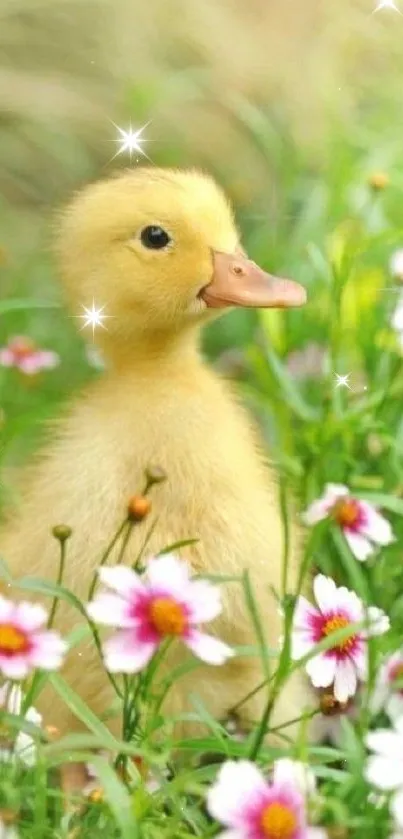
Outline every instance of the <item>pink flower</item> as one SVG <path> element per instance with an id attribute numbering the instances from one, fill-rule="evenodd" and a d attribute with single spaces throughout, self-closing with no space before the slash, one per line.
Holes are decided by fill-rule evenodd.
<path id="1" fill-rule="evenodd" d="M 47 620 L 47 613 L 41 606 L 25 602 L 15 603 L 0 596 L 0 672 L 7 678 L 14 680 L 24 679 L 33 668 L 40 668 L 46 670 L 53 670 L 60 667 L 67 645 L 56 632 L 41 629 Z"/>
<path id="2" fill-rule="evenodd" d="M 317 575 L 313 582 L 314 593 L 318 608 L 313 607 L 303 596 L 299 597 L 294 614 L 292 645 L 292 657 L 297 660 L 310 652 L 321 641 L 336 631 L 351 625 L 367 621 L 370 626 L 366 629 L 354 629 L 346 639 L 337 643 L 329 649 L 314 656 L 306 665 L 306 670 L 315 688 L 326 688 L 334 685 L 334 696 L 338 702 L 344 703 L 356 693 L 358 679 L 366 679 L 367 665 L 367 640 L 370 635 L 382 634 L 389 629 L 389 618 L 379 609 L 371 606 L 366 609 L 356 594 L 344 587 L 337 587 L 333 580 L 322 575 Z"/>
<path id="3" fill-rule="evenodd" d="M 8 345 L 0 349 L 0 366 L 7 367 L 14 367 L 18 369 L 26 375 L 33 375 L 44 369 L 52 369 L 59 364 L 59 356 L 55 352 L 38 349 L 35 344 L 30 338 L 23 336 L 17 336 L 9 340 Z"/>
<path id="4" fill-rule="evenodd" d="M 199 624 L 214 619 L 221 611 L 220 589 L 207 582 L 190 580 L 187 564 L 171 555 L 165 555 L 159 558 L 153 558 L 148 561 L 146 579 L 130 569 L 121 566 L 99 568 L 101 581 L 116 593 L 102 592 L 87 606 L 88 615 L 97 623 L 120 628 L 119 632 L 103 645 L 106 667 L 110 672 L 137 673 L 146 666 L 162 642 L 167 638 L 180 638 L 193 653 L 208 664 L 218 665 L 224 663 L 234 653 L 227 645 L 215 638 L 200 631 Z"/>
<path id="5" fill-rule="evenodd" d="M 341 528 L 352 552 L 357 560 L 364 561 L 375 552 L 378 546 L 391 544 L 395 539 L 389 522 L 370 503 L 352 497 L 347 486 L 334 484 L 326 484 L 323 496 L 311 504 L 302 516 L 306 524 L 313 525 L 328 517 L 332 517 Z"/>
<path id="6" fill-rule="evenodd" d="M 383 709 L 385 710 L 392 722 L 396 721 L 399 717 L 403 717 L 403 651 L 397 651 L 386 659 L 378 672 L 377 679 L 371 702 L 372 710 L 376 713 Z"/>
<path id="7" fill-rule="evenodd" d="M 279 761 L 274 764 L 272 783 L 268 782 L 254 764 L 246 760 L 234 761 L 229 760 L 223 764 L 214 783 L 207 794 L 207 806 L 209 813 L 227 828 L 217 839 L 322 839 L 327 835 L 318 828 L 308 827 L 306 821 L 305 797 L 292 768 L 292 761 Z"/>

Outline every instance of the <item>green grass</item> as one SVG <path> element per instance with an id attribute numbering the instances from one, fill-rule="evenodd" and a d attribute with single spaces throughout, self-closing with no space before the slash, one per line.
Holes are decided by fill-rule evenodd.
<path id="1" fill-rule="evenodd" d="M 301 511 L 320 494 L 326 482 L 347 483 L 355 494 L 379 505 L 392 524 L 397 541 L 364 565 L 356 562 L 337 529 L 322 526 L 309 535 L 306 562 L 356 591 L 367 603 L 382 607 L 391 619 L 391 632 L 370 644 L 374 672 L 383 653 L 400 648 L 403 628 L 403 565 L 400 558 L 403 533 L 403 369 L 400 346 L 389 322 L 400 288 L 387 272 L 390 255 L 403 241 L 403 167 L 397 129 L 386 112 L 375 121 L 372 114 L 347 129 L 334 123 L 321 163 L 293 143 L 285 128 L 274 129 L 271 115 L 242 108 L 237 115 L 258 153 L 264 155 L 269 170 L 275 162 L 278 185 L 274 212 L 268 215 L 263 194 L 260 206 L 240 206 L 239 216 L 246 246 L 257 263 L 302 282 L 308 290 L 308 306 L 296 312 L 232 313 L 213 326 L 205 337 L 205 349 L 212 362 L 219 363 L 222 351 L 236 347 L 244 361 L 238 388 L 260 423 L 279 474 L 285 526 L 292 492 Z M 151 731 L 162 722 L 149 692 L 147 722 L 134 741 L 112 741 L 102 721 L 95 718 L 59 676 L 51 676 L 55 688 L 88 727 L 88 734 L 38 744 L 38 765 L 27 771 L 7 763 L 0 766 L 0 808 L 16 812 L 21 836 L 36 839 L 51 837 L 167 837 L 214 836 L 218 828 L 207 817 L 203 798 L 218 769 L 207 757 L 211 752 L 226 757 L 254 754 L 265 769 L 270 769 L 276 750 L 261 746 L 257 728 L 245 743 L 232 740 L 216 722 L 207 718 L 209 733 L 203 740 L 182 741 L 183 759 L 177 764 L 173 756 L 175 742 L 168 722 L 163 746 L 156 748 Z M 11 246 L 8 263 L 1 267 L 0 346 L 13 334 L 25 334 L 61 354 L 61 366 L 32 382 L 13 371 L 0 370 L 0 396 L 4 419 L 1 431 L 2 496 L 12 491 L 9 470 L 20 464 L 42 441 L 41 421 L 58 414 L 62 404 L 97 372 L 90 367 L 85 352 L 84 335 L 60 305 L 51 262 L 46 255 L 46 223 L 27 216 L 28 236 L 17 238 L 17 215 L 8 219 Z M 378 808 L 367 801 L 370 790 L 363 777 L 366 730 L 385 723 L 386 718 L 370 720 L 364 706 L 355 722 L 344 720 L 344 741 L 338 746 L 310 746 L 303 739 L 292 747 L 285 738 L 283 753 L 308 760 L 320 782 L 320 798 L 315 816 L 319 824 L 346 828 L 346 835 L 360 839 L 387 839 L 393 832 L 387 804 Z M 125 780 L 100 757 L 97 765 L 105 796 L 99 801 L 89 801 L 81 812 L 63 812 L 54 770 L 69 754 L 90 760 L 91 748 L 104 746 L 121 755 L 140 754 L 162 780 L 160 789 L 151 795 L 134 767 Z M 324 348 L 323 372 L 299 379 L 288 372 L 287 356 L 313 342 Z M 379 169 L 388 172 L 391 183 L 381 192 L 371 188 L 368 178 Z M 350 374 L 351 389 L 335 388 L 335 374 Z M 287 651 L 280 663 L 280 679 L 288 676 L 291 666 Z M 253 601 L 246 584 L 245 591 L 254 620 Z M 286 616 L 294 602 L 286 597 L 284 603 Z M 196 705 L 194 714 L 206 718 L 206 712 Z M 77 641 L 80 630 L 75 630 L 70 643 Z"/>

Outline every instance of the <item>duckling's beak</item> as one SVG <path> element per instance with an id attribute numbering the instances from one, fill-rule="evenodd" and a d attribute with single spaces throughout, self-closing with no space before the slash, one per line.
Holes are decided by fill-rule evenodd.
<path id="1" fill-rule="evenodd" d="M 200 296 L 209 308 L 221 308 L 233 306 L 263 308 L 285 308 L 302 306 L 306 301 L 306 291 L 302 286 L 291 280 L 278 278 L 267 273 L 243 254 L 230 254 L 214 251 L 214 270 L 211 282 L 201 290 Z"/>

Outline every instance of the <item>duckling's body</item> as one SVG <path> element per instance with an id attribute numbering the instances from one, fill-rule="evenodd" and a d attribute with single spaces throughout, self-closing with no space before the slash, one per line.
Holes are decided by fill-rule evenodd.
<path id="1" fill-rule="evenodd" d="M 158 521 L 146 549 L 150 555 L 177 541 L 195 538 L 198 542 L 181 550 L 181 555 L 189 559 L 196 573 L 238 576 L 248 569 L 271 647 L 276 648 L 282 633 L 281 616 L 271 589 L 280 590 L 283 543 L 275 480 L 260 448 L 258 437 L 247 415 L 228 386 L 204 362 L 198 350 L 198 321 L 185 322 L 175 329 L 149 318 L 147 330 L 140 326 L 143 310 L 137 300 L 132 310 L 137 329 L 129 336 L 125 310 L 119 329 L 117 298 L 111 289 L 111 316 L 117 320 L 103 342 L 112 364 L 106 374 L 89 388 L 63 421 L 47 455 L 25 486 L 22 511 L 0 535 L 0 549 L 16 576 L 31 575 L 56 579 L 59 549 L 50 535 L 51 527 L 60 522 L 73 527 L 63 583 L 86 602 L 91 581 L 103 551 L 124 518 L 127 500 L 143 486 L 145 468 L 154 463 L 163 468 L 169 479 L 155 488 L 151 518 L 134 528 L 123 561 L 133 564 L 154 518 Z M 221 667 L 202 665 L 172 686 L 165 709 L 173 714 L 192 709 L 190 694 L 199 694 L 213 716 L 220 719 L 263 679 L 259 657 L 236 657 Z M 71 652 L 62 674 L 98 715 L 107 712 L 113 695 L 92 642 Z M 213 624 L 217 636 L 231 645 L 256 645 L 256 637 L 241 586 L 234 582 L 223 585 L 223 613 Z M 271 723 L 286 722 L 299 716 L 306 703 L 306 691 L 295 682 L 284 691 Z M 47 692 L 40 710 L 64 732 L 77 726 L 66 707 Z M 258 719 L 267 696 L 262 690 L 240 708 L 241 716 L 249 720 Z M 236 234 L 229 220 L 221 241 L 208 243 L 213 247 L 230 253 L 237 248 Z M 64 633 L 78 620 L 73 610 L 62 603 L 56 624 Z M 181 644 L 174 645 L 168 667 L 186 655 Z M 291 562 L 289 586 L 295 587 L 295 555 Z M 114 564 L 119 553 L 119 545 L 107 562 Z M 172 310 L 172 323 L 179 312 L 178 308 Z M 114 280 L 119 286 L 119 273 L 116 269 Z M 198 278 L 195 286 L 207 285 Z M 114 219 L 113 200 L 109 216 Z"/>

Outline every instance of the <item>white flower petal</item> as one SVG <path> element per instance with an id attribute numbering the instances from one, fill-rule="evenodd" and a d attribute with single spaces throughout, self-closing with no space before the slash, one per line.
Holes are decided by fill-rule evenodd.
<path id="1" fill-rule="evenodd" d="M 403 718 L 403 698 L 400 694 L 396 693 L 391 695 L 384 700 L 383 705 L 387 714 L 392 722 L 396 722 L 401 718 Z"/>
<path id="2" fill-rule="evenodd" d="M 343 703 L 347 702 L 347 700 L 355 694 L 357 687 L 357 677 L 355 667 L 352 661 L 348 659 L 340 660 L 337 664 L 334 686 L 334 694 L 337 701 Z"/>
<path id="3" fill-rule="evenodd" d="M 303 796 L 310 796 L 315 792 L 316 786 L 316 782 L 314 774 L 309 766 L 299 761 L 295 761 L 288 758 L 282 758 L 275 761 L 273 769 L 273 777 L 274 783 L 289 785 L 299 788 Z"/>
<path id="4" fill-rule="evenodd" d="M 315 501 L 303 512 L 301 517 L 304 524 L 311 526 L 316 524 L 326 518 L 328 515 L 332 505 L 323 499 L 320 499 Z"/>
<path id="5" fill-rule="evenodd" d="M 0 671 L 6 678 L 18 680 L 25 678 L 28 674 L 30 669 L 29 665 L 25 656 L 17 656 L 9 657 L 0 654 Z"/>
<path id="6" fill-rule="evenodd" d="M 298 660 L 308 654 L 315 644 L 315 642 L 305 633 L 294 631 L 292 635 L 292 648 L 291 653 L 293 660 Z"/>
<path id="7" fill-rule="evenodd" d="M 302 595 L 298 597 L 298 598 L 294 612 L 293 619 L 293 625 L 295 629 L 307 630 L 311 633 L 310 624 L 310 620 L 319 614 L 318 610 Z"/>
<path id="8" fill-rule="evenodd" d="M 5 623 L 12 619 L 14 612 L 15 608 L 15 604 L 11 601 L 5 598 L 0 595 L 0 623 Z"/>
<path id="9" fill-rule="evenodd" d="M 374 553 L 374 548 L 368 538 L 360 533 L 354 532 L 347 528 L 342 528 L 345 537 L 351 551 L 357 560 L 364 562 Z"/>
<path id="10" fill-rule="evenodd" d="M 369 606 L 366 611 L 367 618 L 370 625 L 367 631 L 368 636 L 380 635 L 386 633 L 390 628 L 390 619 L 382 610 L 377 607 Z"/>
<path id="11" fill-rule="evenodd" d="M 337 604 L 336 598 L 337 596 L 337 588 L 335 582 L 330 578 L 322 574 L 318 574 L 314 579 L 313 588 L 316 601 L 322 613 L 333 610 Z"/>
<path id="12" fill-rule="evenodd" d="M 61 638 L 57 632 L 51 631 L 45 631 L 41 633 L 36 633 L 33 640 L 35 645 L 29 656 L 30 663 L 34 666 L 46 670 L 58 669 L 62 664 L 64 655 L 67 651 L 68 647 L 67 643 Z"/>
<path id="13" fill-rule="evenodd" d="M 242 827 L 244 813 L 250 806 L 252 800 L 265 792 L 267 785 L 261 773 L 254 764 L 246 760 L 234 761 L 230 760 L 225 762 L 220 769 L 216 780 L 207 794 L 207 809 L 213 817 L 226 826 L 237 828 Z"/>
<path id="14" fill-rule="evenodd" d="M 48 617 L 47 611 L 40 605 L 27 602 L 20 602 L 15 605 L 15 609 L 13 619 L 17 625 L 27 632 L 31 632 L 40 628 L 46 624 Z"/>
<path id="15" fill-rule="evenodd" d="M 108 671 L 112 673 L 125 673 L 130 674 L 139 672 L 146 667 L 159 645 L 154 642 L 140 641 L 134 637 L 133 632 L 129 630 L 122 630 L 104 643 L 103 650 L 105 665 Z"/>
<path id="16" fill-rule="evenodd" d="M 0 707 L 15 715 L 20 715 L 23 695 L 20 687 L 9 682 L 6 682 L 0 689 Z"/>
<path id="17" fill-rule="evenodd" d="M 220 588 L 206 581 L 194 581 L 189 584 L 187 588 L 186 599 L 186 604 L 191 613 L 190 619 L 192 623 L 203 623 L 211 620 L 218 616 L 222 611 L 221 596 Z"/>
<path id="18" fill-rule="evenodd" d="M 368 536 L 374 543 L 384 546 L 389 545 L 395 541 L 395 539 L 390 522 L 375 509 L 371 504 L 361 501 L 359 505 L 363 508 L 366 519 L 366 524 L 362 526 L 362 532 Z"/>
<path id="19" fill-rule="evenodd" d="M 190 566 L 183 560 L 179 559 L 172 554 L 168 554 L 158 557 L 149 559 L 147 563 L 147 576 L 151 589 L 156 592 L 161 591 L 165 592 L 180 600 L 186 600 L 188 591 L 190 586 Z"/>
<path id="20" fill-rule="evenodd" d="M 306 670 L 311 680 L 314 687 L 319 688 L 329 687 L 333 683 L 336 673 L 336 668 L 337 662 L 336 658 L 322 654 L 320 654 L 309 660 L 306 666 Z"/>
<path id="21" fill-rule="evenodd" d="M 140 576 L 131 569 L 119 564 L 118 566 L 103 566 L 98 569 L 99 577 L 103 584 L 115 591 L 125 599 L 130 599 L 133 594 L 145 592 L 145 588 Z"/>
<path id="22" fill-rule="evenodd" d="M 123 628 L 127 628 L 136 625 L 138 621 L 130 616 L 130 605 L 128 600 L 116 594 L 107 592 L 100 592 L 86 607 L 86 611 L 90 618 L 95 622 L 102 625 Z"/>
<path id="23" fill-rule="evenodd" d="M 385 790 L 392 790 L 400 788 L 403 784 L 403 763 L 385 756 L 371 756 L 368 760 L 365 772 L 365 776 L 368 782 L 380 789 Z"/>
<path id="24" fill-rule="evenodd" d="M 376 753 L 380 756 L 389 758 L 392 757 L 397 759 L 401 758 L 403 767 L 403 738 L 401 734 L 395 731 L 387 729 L 377 729 L 379 730 L 369 732 L 366 738 L 366 742 L 368 749 Z"/>
<path id="25" fill-rule="evenodd" d="M 184 640 L 186 644 L 198 658 L 207 663 L 213 665 L 221 665 L 228 659 L 234 656 L 234 651 L 225 643 L 211 636 L 194 629 L 189 634 Z"/>

